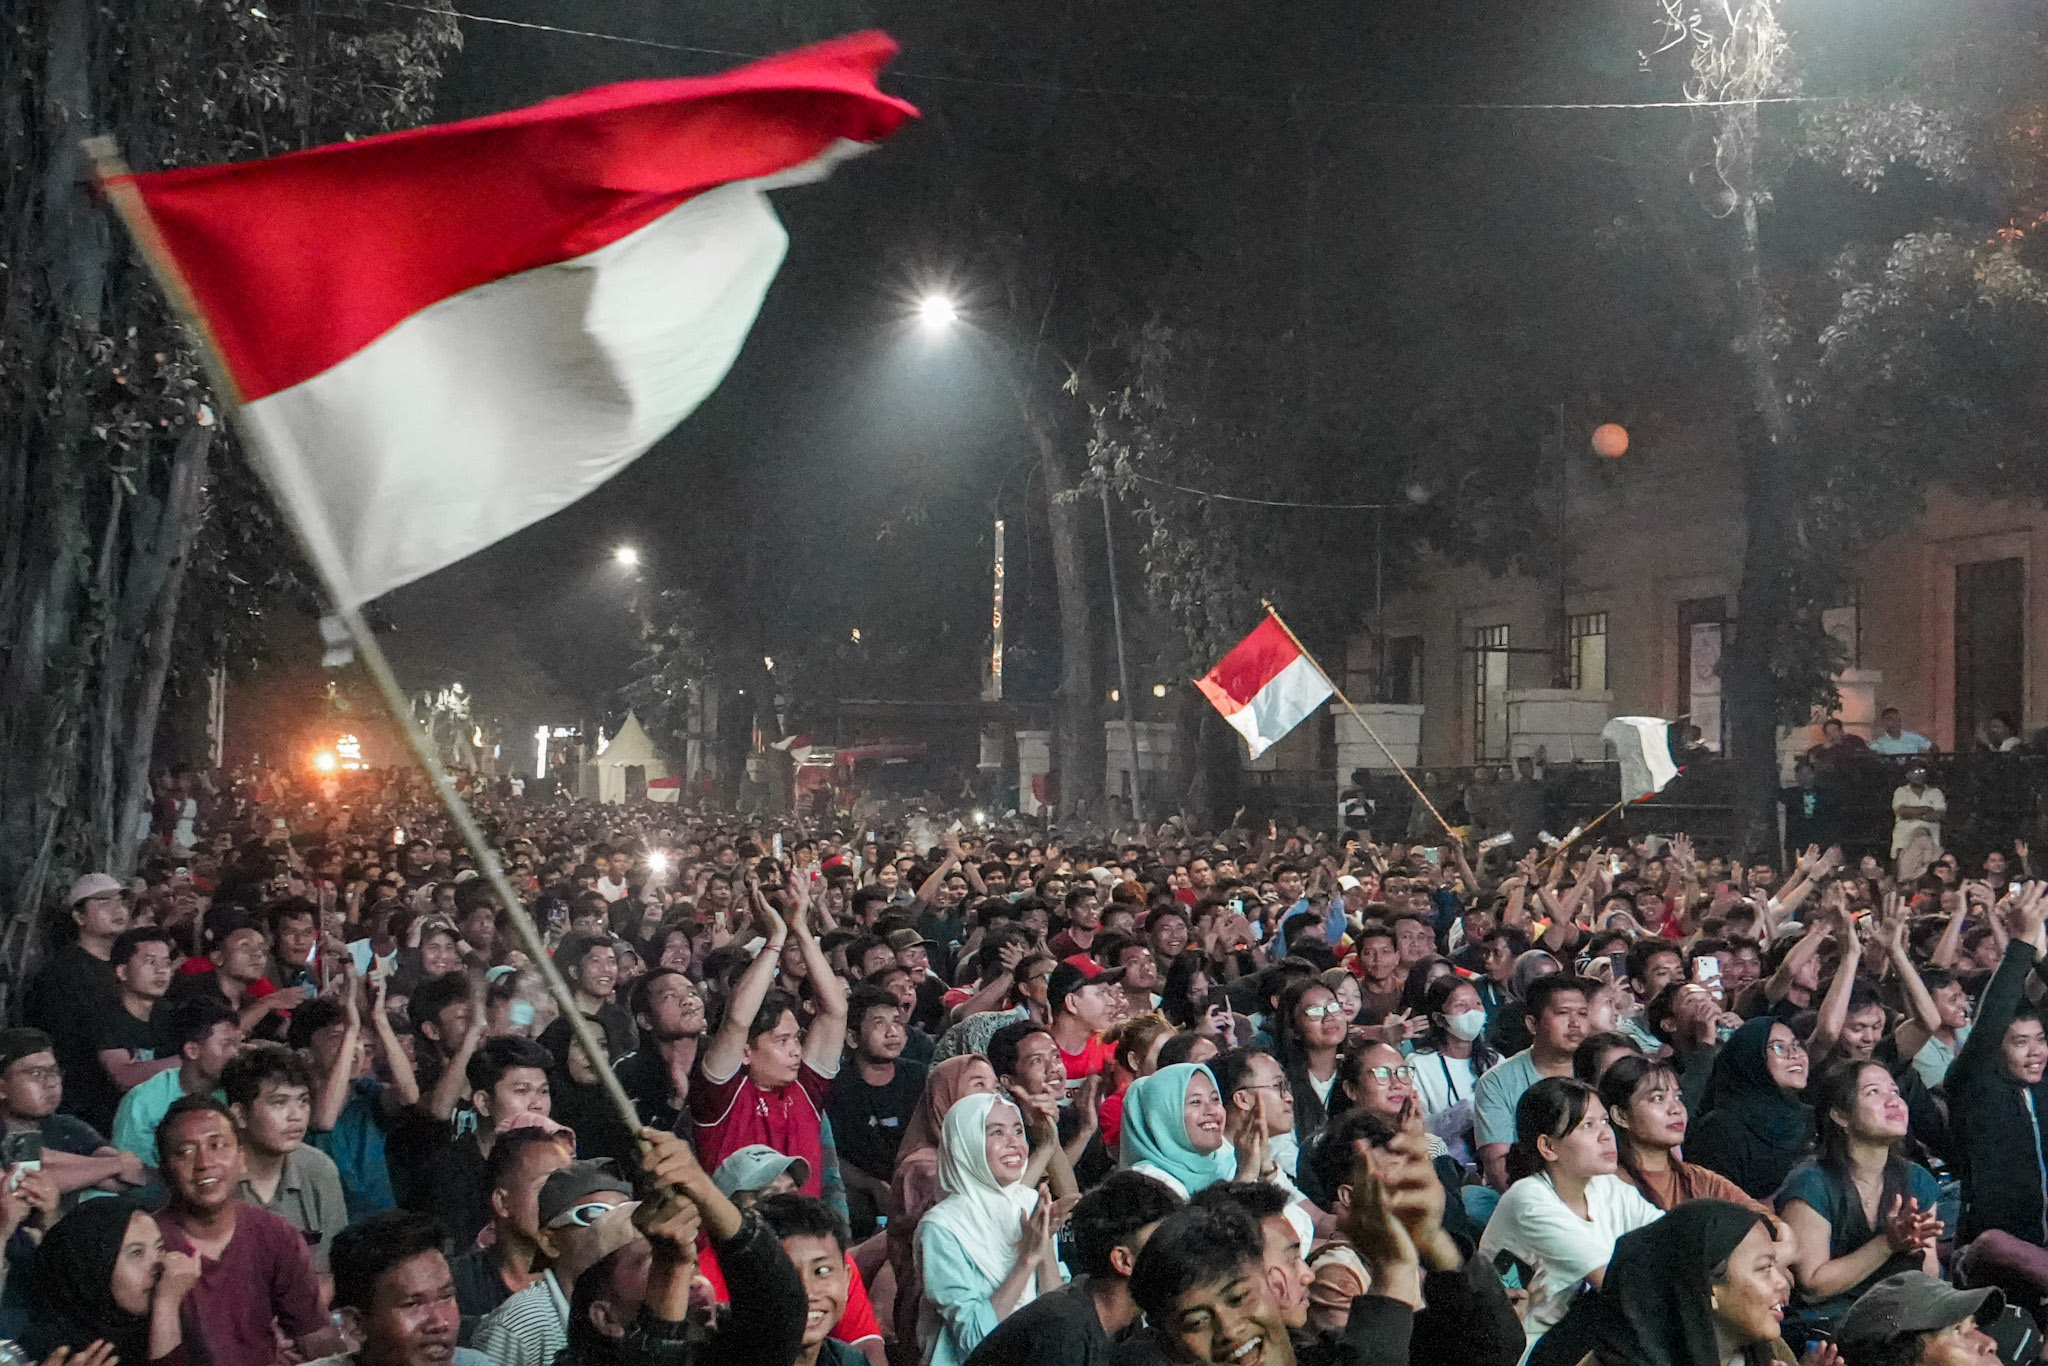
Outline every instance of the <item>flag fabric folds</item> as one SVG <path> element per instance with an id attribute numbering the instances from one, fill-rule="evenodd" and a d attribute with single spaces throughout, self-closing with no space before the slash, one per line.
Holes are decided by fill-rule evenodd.
<path id="1" fill-rule="evenodd" d="M 822 176 L 836 160 L 885 139 L 917 111 L 875 86 L 896 45 L 883 34 L 859 34 L 709 77 L 636 82 L 594 89 L 519 110 L 255 161 L 128 176 L 238 398 L 256 450 L 341 605 L 349 608 L 466 556 L 574 502 L 644 452 L 714 390 L 736 358 L 785 250 L 786 237 L 763 191 Z"/>
<path id="2" fill-rule="evenodd" d="M 1332 684 L 1272 613 L 1196 684 L 1232 727 L 1244 736 L 1254 760 L 1335 694 Z"/>
<path id="3" fill-rule="evenodd" d="M 1660 718 L 1627 716 L 1611 718 L 1602 730 L 1602 740 L 1615 747 L 1620 770 L 1622 803 L 1633 803 L 1662 791 L 1679 772 L 1670 753 L 1667 722 Z"/>

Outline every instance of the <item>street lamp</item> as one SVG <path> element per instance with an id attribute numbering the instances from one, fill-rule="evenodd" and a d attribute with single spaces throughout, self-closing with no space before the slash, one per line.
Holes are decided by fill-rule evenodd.
<path id="1" fill-rule="evenodd" d="M 917 311 L 920 322 L 928 331 L 943 331 L 957 321 L 959 316 L 957 307 L 951 299 L 942 294 L 928 294 L 920 300 Z"/>
<path id="2" fill-rule="evenodd" d="M 613 558 L 618 565 L 627 569 L 632 569 L 637 567 L 639 563 L 639 553 L 636 548 L 630 545 L 621 545 L 614 552 Z"/>

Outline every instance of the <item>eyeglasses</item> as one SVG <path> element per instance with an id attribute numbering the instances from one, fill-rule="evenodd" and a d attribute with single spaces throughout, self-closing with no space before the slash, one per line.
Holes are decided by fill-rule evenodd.
<path id="1" fill-rule="evenodd" d="M 1804 1043 L 1796 1039 L 1788 1041 L 1774 1041 L 1767 1044 L 1767 1051 L 1773 1056 L 1784 1058 L 1795 1056 L 1806 1056 L 1808 1051 Z"/>
<path id="2" fill-rule="evenodd" d="M 1292 1093 L 1291 1084 L 1283 1079 L 1278 1081 L 1258 1084 L 1246 1084 L 1239 1087 L 1240 1091 L 1272 1090 L 1277 1094 L 1291 1097 Z"/>
<path id="3" fill-rule="evenodd" d="M 1383 1065 L 1366 1069 L 1364 1074 L 1384 1083 L 1397 1079 L 1411 1082 L 1416 1072 L 1412 1066 L 1404 1065 L 1391 1067 Z"/>
<path id="4" fill-rule="evenodd" d="M 1344 1013 L 1341 1005 L 1335 1001 L 1302 1008 L 1302 1013 L 1305 1018 L 1312 1020 L 1317 1020 Z"/>
<path id="5" fill-rule="evenodd" d="M 558 1216 L 549 1224 L 549 1228 L 578 1227 L 589 1227 L 610 1210 L 616 1207 L 616 1202 L 588 1201 L 572 1207 Z"/>

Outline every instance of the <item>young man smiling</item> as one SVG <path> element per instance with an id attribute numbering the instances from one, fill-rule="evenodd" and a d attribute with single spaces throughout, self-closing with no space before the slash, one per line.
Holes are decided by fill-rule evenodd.
<path id="1" fill-rule="evenodd" d="M 1525 1350 L 1521 1326 L 1489 1263 L 1470 1257 L 1443 1230 L 1444 1189 L 1431 1170 L 1419 1116 L 1386 1149 L 1354 1162 L 1350 1200 L 1340 1222 L 1339 1234 L 1363 1258 L 1374 1292 L 1354 1297 L 1342 1331 L 1299 1343 L 1289 1329 L 1296 1317 L 1286 1290 L 1291 1263 L 1250 1213 L 1225 1195 L 1163 1219 L 1137 1259 L 1130 1289 L 1168 1359 L 1186 1366 L 1514 1366 Z"/>
<path id="2" fill-rule="evenodd" d="M 156 1129 L 154 1146 L 162 1152 L 162 1175 L 170 1194 L 166 1208 L 156 1216 L 167 1250 L 198 1257 L 202 1272 L 185 1305 L 186 1323 L 196 1325 L 207 1359 L 218 1363 L 271 1361 L 279 1333 L 307 1359 L 338 1351 L 342 1338 L 321 1310 L 318 1285 L 301 1234 L 280 1217 L 246 1203 L 238 1194 L 244 1170 L 242 1150 L 227 1109 L 208 1095 L 191 1095 L 174 1102 Z"/>

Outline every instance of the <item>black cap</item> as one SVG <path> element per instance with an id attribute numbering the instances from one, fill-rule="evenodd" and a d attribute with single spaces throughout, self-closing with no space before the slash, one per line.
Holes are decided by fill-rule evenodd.
<path id="1" fill-rule="evenodd" d="M 1125 969 L 1103 969 L 1084 954 L 1076 954 L 1058 963 L 1048 976 L 1047 991 L 1047 1003 L 1050 1011 L 1057 1014 L 1066 998 L 1074 992 L 1088 985 L 1120 986 L 1124 980 Z"/>
<path id="2" fill-rule="evenodd" d="M 1919 1270 L 1893 1274 L 1864 1293 L 1848 1311 L 1835 1335 L 1839 1345 L 1853 1366 L 1859 1355 L 1882 1347 L 1908 1335 L 1939 1331 L 1973 1318 L 1982 1326 L 1998 1317 L 2004 1310 L 2004 1298 L 1998 1289 L 1960 1290 Z"/>

